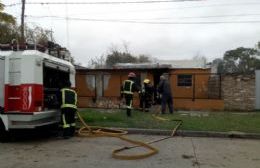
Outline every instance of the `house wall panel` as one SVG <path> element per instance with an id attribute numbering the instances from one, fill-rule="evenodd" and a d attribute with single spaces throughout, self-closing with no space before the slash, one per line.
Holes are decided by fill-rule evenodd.
<path id="1" fill-rule="evenodd" d="M 223 100 L 211 99 L 207 99 L 208 93 L 208 83 L 210 76 L 210 69 L 176 69 L 174 70 L 169 70 L 169 80 L 171 85 L 171 89 L 174 97 L 179 97 L 173 99 L 175 108 L 179 109 L 192 110 L 220 110 L 224 109 Z M 93 71 L 84 74 L 80 73 L 76 75 L 77 86 L 79 94 L 79 107 L 86 107 L 119 108 L 123 106 L 120 102 L 120 88 L 124 80 L 128 78 L 127 76 L 130 71 L 129 70 L 107 71 L 95 71 L 91 70 Z M 86 83 L 86 76 L 91 74 L 98 75 L 103 75 L 103 86 L 95 89 L 104 89 L 103 97 L 95 97 L 95 90 Z M 189 87 L 179 87 L 177 84 L 177 74 L 189 74 L 196 75 L 195 80 L 195 86 L 194 88 L 194 84 Z M 134 72 L 141 78 L 140 83 L 142 84 L 144 78 L 147 78 L 154 82 L 154 73 L 157 71 L 147 70 L 135 70 Z M 139 106 L 139 97 L 138 93 L 134 93 L 133 107 L 138 108 Z M 202 99 L 193 99 L 193 96 L 204 98 Z M 193 92 L 195 88 L 195 92 Z"/>

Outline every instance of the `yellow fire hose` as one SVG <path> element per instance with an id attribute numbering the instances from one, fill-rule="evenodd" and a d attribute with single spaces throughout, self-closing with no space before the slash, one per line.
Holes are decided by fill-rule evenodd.
<path id="1" fill-rule="evenodd" d="M 143 142 L 135 140 L 130 139 L 123 136 L 127 134 L 127 131 L 122 130 L 118 129 L 111 129 L 103 127 L 94 126 L 90 126 L 86 124 L 86 123 L 78 112 L 77 113 L 78 117 L 80 121 L 83 125 L 79 130 L 78 132 L 79 136 L 88 137 L 114 137 L 128 142 L 136 146 L 128 146 L 117 149 L 112 152 L 112 157 L 116 159 L 127 160 L 133 160 L 146 158 L 155 154 L 158 153 L 158 150 L 150 145 L 148 144 L 150 144 L 164 140 L 171 138 L 174 136 L 177 130 L 182 123 L 182 121 L 180 120 L 170 120 L 173 121 L 177 121 L 178 123 L 174 129 L 173 130 L 171 136 L 148 142 Z M 148 152 L 140 154 L 130 155 L 122 154 L 118 154 L 125 150 L 131 149 L 137 147 L 143 147 L 149 150 L 148 151 Z M 166 121 L 167 119 L 157 116 L 153 115 L 153 117 L 157 118 L 159 120 Z"/>

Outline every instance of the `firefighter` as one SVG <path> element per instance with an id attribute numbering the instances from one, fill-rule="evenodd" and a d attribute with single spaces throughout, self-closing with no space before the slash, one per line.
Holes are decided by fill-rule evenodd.
<path id="1" fill-rule="evenodd" d="M 125 98 L 126 108 L 126 112 L 128 117 L 131 117 L 131 112 L 133 101 L 133 96 L 134 92 L 139 92 L 139 87 L 136 85 L 135 80 L 136 76 L 135 73 L 131 72 L 128 75 L 128 79 L 124 81 L 122 86 L 121 89 L 121 98 L 123 97 Z"/>
<path id="2" fill-rule="evenodd" d="M 151 107 L 153 100 L 154 89 L 149 79 L 145 79 L 143 82 L 144 86 L 143 84 L 143 87 L 140 98 L 140 106 L 143 110 L 144 109 L 145 112 L 149 112 L 149 108 Z"/>
<path id="3" fill-rule="evenodd" d="M 61 121 L 63 129 L 63 137 L 66 139 L 73 136 L 75 132 L 75 114 L 77 110 L 77 93 L 73 90 L 69 87 L 71 87 L 71 83 L 68 81 L 66 82 L 65 83 L 65 87 L 61 89 Z"/>
<path id="4" fill-rule="evenodd" d="M 161 97 L 161 108 L 162 108 L 161 110 L 162 114 L 165 114 L 166 109 L 166 105 L 168 105 L 169 109 L 169 111 L 172 115 L 173 111 L 173 103 L 171 91 L 170 85 L 168 81 L 167 79 L 166 81 L 166 77 L 162 75 L 161 77 L 160 75 L 160 82 L 158 88 L 158 92 L 160 93 Z"/>

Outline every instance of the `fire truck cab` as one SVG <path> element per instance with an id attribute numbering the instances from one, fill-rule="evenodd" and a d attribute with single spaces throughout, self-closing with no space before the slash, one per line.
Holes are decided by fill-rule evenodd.
<path id="1" fill-rule="evenodd" d="M 60 90 L 63 86 L 66 80 L 70 80 L 72 87 L 75 87 L 75 69 L 71 62 L 34 50 L 26 50 L 22 51 L 0 51 L 0 140 L 5 138 L 9 131 L 13 129 L 32 129 L 38 127 L 54 124 L 59 122 L 60 113 L 59 112 L 59 98 Z"/>

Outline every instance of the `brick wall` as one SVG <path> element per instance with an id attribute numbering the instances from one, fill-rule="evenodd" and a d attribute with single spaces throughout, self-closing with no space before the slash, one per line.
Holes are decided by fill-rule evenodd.
<path id="1" fill-rule="evenodd" d="M 221 85 L 222 83 L 222 97 L 224 101 L 224 108 L 227 110 L 236 110 L 247 111 L 254 110 L 255 108 L 255 75 L 223 75 Z"/>

